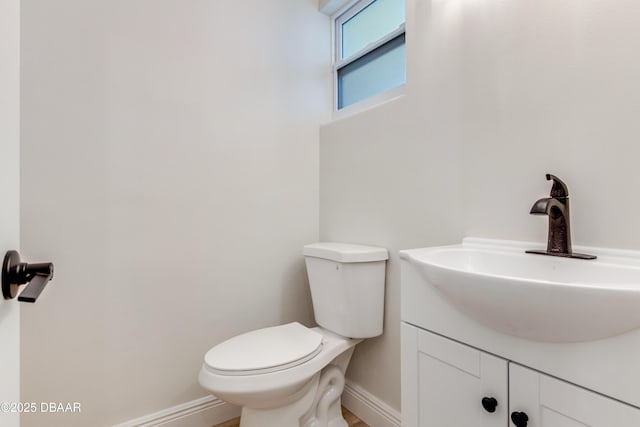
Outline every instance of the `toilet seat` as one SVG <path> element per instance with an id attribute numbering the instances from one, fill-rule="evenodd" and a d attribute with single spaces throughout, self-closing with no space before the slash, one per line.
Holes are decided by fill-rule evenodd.
<path id="1" fill-rule="evenodd" d="M 316 326 L 310 330 L 322 336 L 322 344 L 317 355 L 286 369 L 273 370 L 254 374 L 240 372 L 234 375 L 225 372 L 217 373 L 204 361 L 198 377 L 199 383 L 217 397 L 235 405 L 256 408 L 271 404 L 276 401 L 280 402 L 289 398 L 304 387 L 330 363 L 337 357 L 353 348 L 363 340 L 346 338 Z"/>
<path id="2" fill-rule="evenodd" d="M 288 324 L 256 330 L 232 338 L 212 348 L 205 356 L 205 364 L 207 369 L 219 375 L 239 376 L 271 373 L 287 369 L 304 363 L 312 359 L 322 351 L 323 335 L 296 322 Z"/>

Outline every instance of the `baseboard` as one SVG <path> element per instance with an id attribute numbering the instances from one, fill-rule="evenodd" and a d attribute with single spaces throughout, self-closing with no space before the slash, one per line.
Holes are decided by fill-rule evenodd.
<path id="1" fill-rule="evenodd" d="M 240 408 L 225 402 L 212 396 L 207 396 L 148 415 L 113 426 L 114 427 L 210 427 L 236 417 L 240 416 Z M 371 427 L 401 427 L 400 413 L 358 385 L 347 380 L 342 397 L 342 404 L 355 415 Z"/>
<path id="2" fill-rule="evenodd" d="M 240 416 L 240 408 L 225 402 L 212 396 L 207 396 L 145 416 L 119 424 L 112 427 L 210 427 L 236 417 Z"/>
<path id="3" fill-rule="evenodd" d="M 401 414 L 381 400 L 367 391 L 363 388 L 347 380 L 342 397 L 342 405 L 371 427 L 401 427 Z"/>

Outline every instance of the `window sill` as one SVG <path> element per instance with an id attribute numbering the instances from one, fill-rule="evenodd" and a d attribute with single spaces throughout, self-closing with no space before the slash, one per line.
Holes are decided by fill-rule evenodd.
<path id="1" fill-rule="evenodd" d="M 339 110 L 334 110 L 332 117 L 332 121 L 340 120 L 378 107 L 396 99 L 404 96 L 406 92 L 406 84 L 401 85 L 393 88 L 379 94 L 350 105 Z"/>

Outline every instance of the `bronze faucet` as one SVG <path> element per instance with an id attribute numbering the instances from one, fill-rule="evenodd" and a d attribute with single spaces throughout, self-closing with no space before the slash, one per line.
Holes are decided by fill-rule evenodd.
<path id="1" fill-rule="evenodd" d="M 547 246 L 547 250 L 528 250 L 527 253 L 583 259 L 595 259 L 597 256 L 576 253 L 572 252 L 570 228 L 569 201 L 568 189 L 564 182 L 555 176 L 550 174 L 546 174 L 546 180 L 553 180 L 553 185 L 551 190 L 550 197 L 537 200 L 532 207 L 530 213 L 536 215 L 547 215 L 549 219 Z"/>

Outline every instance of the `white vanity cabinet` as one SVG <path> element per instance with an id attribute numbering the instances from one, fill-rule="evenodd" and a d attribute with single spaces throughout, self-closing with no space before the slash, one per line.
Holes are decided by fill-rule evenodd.
<path id="1" fill-rule="evenodd" d="M 402 330 L 402 427 L 459 427 L 463 426 L 486 427 L 505 427 L 507 414 L 508 361 L 403 323 Z M 496 405 L 493 412 L 489 412 L 482 407 L 482 398 L 494 399 Z"/>
<path id="2" fill-rule="evenodd" d="M 404 427 L 522 427 L 640 427 L 640 252 L 580 247 L 580 252 L 596 254 L 597 260 L 586 261 L 527 254 L 524 250 L 536 247 L 531 243 L 465 238 L 461 244 L 401 251 L 402 409 Z M 494 398 L 497 405 L 493 413 L 482 406 L 483 398 Z M 523 414 L 513 422 L 512 413 L 526 414 L 526 425 Z"/>
<path id="3" fill-rule="evenodd" d="M 402 361 L 403 427 L 458 427 L 463 426 L 486 427 L 617 427 L 640 426 L 640 410 L 634 407 L 555 378 L 408 324 L 402 323 Z"/>
<path id="4" fill-rule="evenodd" d="M 613 427 L 640 426 L 640 410 L 636 408 L 599 394 L 513 363 L 509 363 L 509 400 L 511 413 L 515 411 L 526 413 L 529 419 L 527 427 Z"/>

